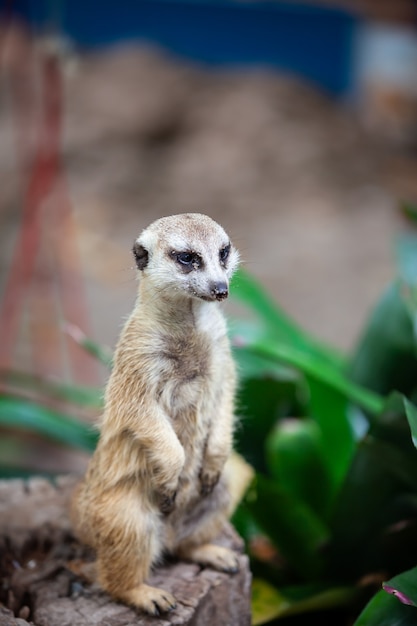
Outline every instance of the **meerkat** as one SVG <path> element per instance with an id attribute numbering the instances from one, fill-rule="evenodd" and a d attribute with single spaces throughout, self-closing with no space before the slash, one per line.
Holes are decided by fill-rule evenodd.
<path id="1" fill-rule="evenodd" d="M 209 217 L 199 214 L 180 214 L 159 219 L 146 228 L 134 243 L 133 252 L 140 277 L 136 305 L 122 332 L 115 352 L 113 369 L 107 387 L 99 441 L 86 473 L 73 498 L 73 518 L 77 535 L 96 550 L 98 582 L 112 597 L 154 615 L 176 608 L 176 600 L 169 592 L 145 584 L 151 570 L 166 553 L 232 574 L 238 570 L 237 554 L 212 542 L 221 530 L 230 512 L 227 463 L 232 447 L 236 377 L 225 321 L 218 303 L 228 297 L 229 281 L 238 264 L 239 255 L 223 228 Z"/>

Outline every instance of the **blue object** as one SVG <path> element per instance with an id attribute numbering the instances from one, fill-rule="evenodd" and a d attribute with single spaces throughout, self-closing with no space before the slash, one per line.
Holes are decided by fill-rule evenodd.
<path id="1" fill-rule="evenodd" d="M 36 29 L 54 26 L 82 47 L 104 46 L 127 40 L 140 40 L 159 44 L 175 54 L 212 65 L 255 66 L 272 66 L 290 73 L 298 74 L 335 94 L 347 93 L 351 84 L 351 62 L 355 21 L 352 15 L 341 10 L 294 3 L 268 2 L 233 2 L 224 0 L 84 0 L 17 0 L 11 4 L 14 11 L 25 17 Z"/>

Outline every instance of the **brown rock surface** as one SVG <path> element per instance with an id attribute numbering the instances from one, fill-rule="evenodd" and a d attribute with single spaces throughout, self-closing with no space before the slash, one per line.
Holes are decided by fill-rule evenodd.
<path id="1" fill-rule="evenodd" d="M 247 556 L 240 555 L 240 573 L 232 576 L 180 562 L 167 563 L 155 571 L 150 582 L 163 587 L 175 595 L 178 601 L 178 608 L 169 614 L 156 618 L 142 616 L 124 605 L 114 602 L 94 584 L 89 584 L 73 573 L 78 560 L 89 561 L 92 557 L 88 550 L 77 543 L 71 533 L 67 510 L 69 497 L 74 483 L 74 477 L 60 477 L 55 486 L 43 479 L 34 478 L 26 482 L 18 480 L 0 482 L 0 576 L 2 583 L 0 594 L 0 626 L 90 626 L 129 626 L 136 624 L 151 626 L 185 625 L 190 626 L 220 625 L 225 626 L 244 626 L 250 624 L 250 575 Z M 229 526 L 219 541 L 241 551 L 242 543 Z"/>

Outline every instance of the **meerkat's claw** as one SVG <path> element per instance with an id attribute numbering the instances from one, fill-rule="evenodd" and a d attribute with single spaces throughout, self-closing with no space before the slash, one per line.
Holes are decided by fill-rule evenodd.
<path id="1" fill-rule="evenodd" d="M 201 565 L 211 567 L 219 571 L 233 574 L 239 572 L 239 564 L 237 556 L 232 550 L 212 544 L 204 544 L 204 545 L 192 548 L 183 555 L 186 559 L 197 563 Z"/>
<path id="2" fill-rule="evenodd" d="M 158 588 L 149 586 L 144 584 L 142 584 L 123 595 L 123 600 L 129 604 L 153 616 L 157 616 L 175 609 L 177 605 L 175 598 L 170 593 Z"/>

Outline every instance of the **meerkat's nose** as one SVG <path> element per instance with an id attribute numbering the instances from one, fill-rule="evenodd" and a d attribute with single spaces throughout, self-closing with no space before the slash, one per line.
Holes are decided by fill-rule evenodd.
<path id="1" fill-rule="evenodd" d="M 228 297 L 228 287 L 227 283 L 223 282 L 217 282 L 212 284 L 211 289 L 211 293 L 215 298 L 216 300 L 220 301 Z"/>

